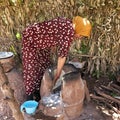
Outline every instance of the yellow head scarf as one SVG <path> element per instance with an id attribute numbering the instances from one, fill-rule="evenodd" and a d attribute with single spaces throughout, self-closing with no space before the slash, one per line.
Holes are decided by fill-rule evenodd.
<path id="1" fill-rule="evenodd" d="M 75 34 L 76 34 L 89 37 L 90 35 L 91 30 L 92 28 L 90 23 L 89 20 L 88 20 L 85 18 L 79 17 L 81 16 L 77 16 L 73 18 L 73 25 L 75 25 Z"/>

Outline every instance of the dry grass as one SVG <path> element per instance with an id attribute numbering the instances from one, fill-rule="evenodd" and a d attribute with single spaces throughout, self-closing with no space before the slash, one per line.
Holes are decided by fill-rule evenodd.
<path id="1" fill-rule="evenodd" d="M 79 57 L 80 61 L 84 58 L 87 62 L 87 71 L 91 74 L 95 73 L 95 71 L 98 78 L 101 73 L 108 74 L 106 73 L 111 72 L 115 73 L 118 69 L 119 64 L 120 66 L 120 12 L 120 1 L 118 0 L 89 0 L 91 1 L 85 0 L 1 0 L 0 3 L 0 26 L 1 30 L 0 35 L 0 51 L 9 50 L 9 49 L 13 51 L 13 49 L 19 53 L 20 53 L 21 47 L 18 51 L 18 43 L 21 43 L 21 39 L 16 39 L 16 34 L 17 32 L 21 34 L 24 28 L 29 24 L 31 24 L 35 22 L 41 22 L 45 20 L 47 20 L 60 16 L 64 16 L 70 18 L 74 16 L 79 15 L 85 17 L 87 17 L 91 22 L 93 26 L 91 38 L 87 40 L 83 40 L 82 42 L 75 42 L 72 47 L 70 53 L 70 57 L 76 56 Z"/>

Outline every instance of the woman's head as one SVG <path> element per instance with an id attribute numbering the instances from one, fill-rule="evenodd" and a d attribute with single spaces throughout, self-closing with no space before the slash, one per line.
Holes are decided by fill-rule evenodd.
<path id="1" fill-rule="evenodd" d="M 89 21 L 90 20 L 88 20 L 85 18 L 79 17 L 81 16 L 77 16 L 73 18 L 73 23 L 75 31 L 75 35 L 82 36 L 84 36 L 89 37 L 91 32 L 92 27 Z"/>

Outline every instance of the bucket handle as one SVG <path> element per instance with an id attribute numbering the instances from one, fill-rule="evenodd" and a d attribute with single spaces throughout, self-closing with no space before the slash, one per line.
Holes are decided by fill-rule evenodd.
<path id="1" fill-rule="evenodd" d="M 21 112 L 25 112 L 26 114 L 26 110 L 24 105 L 22 105 L 21 108 Z"/>

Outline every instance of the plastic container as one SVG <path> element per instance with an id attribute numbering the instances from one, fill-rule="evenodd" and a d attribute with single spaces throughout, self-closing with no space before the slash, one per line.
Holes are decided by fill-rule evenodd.
<path id="1" fill-rule="evenodd" d="M 34 114 L 38 106 L 38 102 L 37 102 L 33 100 L 29 100 L 31 101 L 27 101 L 22 104 L 20 108 L 21 112 L 25 111 L 27 114 Z"/>

